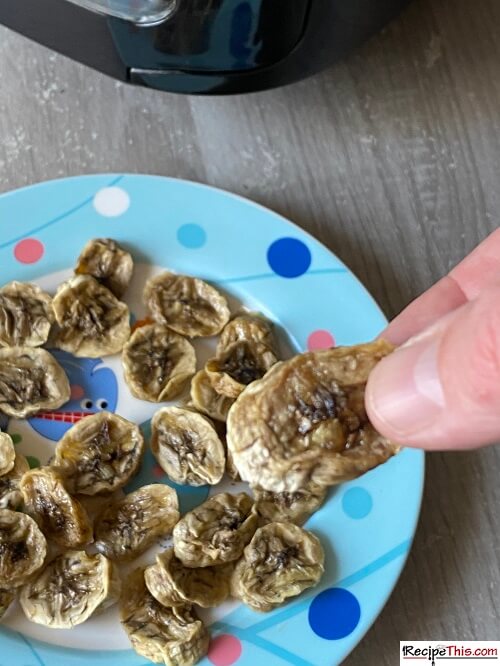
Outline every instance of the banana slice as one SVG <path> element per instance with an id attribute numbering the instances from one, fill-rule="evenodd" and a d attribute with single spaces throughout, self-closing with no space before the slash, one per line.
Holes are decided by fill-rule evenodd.
<path id="1" fill-rule="evenodd" d="M 72 494 L 79 493 L 86 495 L 109 494 L 124 486 L 138 470 L 144 450 L 144 441 L 140 428 L 122 417 L 108 412 L 101 412 L 85 417 L 68 430 L 55 448 L 54 466 L 61 468 L 67 488 Z"/>
<path id="2" fill-rule="evenodd" d="M 177 524 L 173 532 L 175 554 L 185 566 L 192 568 L 213 566 L 235 561 L 241 557 L 244 548 L 250 541 L 257 527 L 257 516 L 253 509 L 253 500 L 245 493 L 231 495 L 227 493 L 221 493 L 211 497 L 206 501 L 184 516 Z"/>
<path id="3" fill-rule="evenodd" d="M 193 666 L 207 654 L 209 642 L 209 634 L 203 623 L 197 616 L 193 608 L 188 605 L 167 608 L 156 601 L 146 588 L 143 569 L 138 569 L 128 576 L 126 592 L 122 596 L 120 603 L 120 615 L 121 623 L 128 635 L 134 650 L 140 655 L 156 663 L 163 663 L 167 666 Z"/>
<path id="4" fill-rule="evenodd" d="M 52 628 L 67 629 L 83 623 L 94 614 L 101 612 L 118 601 L 120 594 L 121 584 L 116 567 L 101 554 L 89 555 L 83 551 L 71 550 L 55 558 L 33 579 L 22 588 L 19 599 L 22 608 L 26 616 L 30 621 Z"/>
<path id="5" fill-rule="evenodd" d="M 193 407 L 198 411 L 206 415 L 215 420 L 225 422 L 230 408 L 235 400 L 217 392 L 212 385 L 207 370 L 203 369 L 196 373 L 191 382 L 190 396 Z"/>
<path id="6" fill-rule="evenodd" d="M 64 478 L 56 468 L 47 466 L 31 470 L 25 473 L 19 486 L 23 496 L 25 509 L 35 520 L 42 530 L 46 537 L 51 539 L 63 548 L 80 548 L 91 542 L 93 538 L 93 532 L 90 520 L 83 506 L 69 494 L 64 485 Z"/>
<path id="7" fill-rule="evenodd" d="M 387 460 L 400 450 L 398 446 L 381 436 L 369 422 L 364 405 L 364 392 L 369 373 L 381 359 L 392 351 L 394 347 L 383 341 L 369 344 L 304 353 L 274 366 L 262 379 L 255 382 L 244 391 L 229 412 L 227 437 L 228 445 L 242 479 L 273 492 L 296 492 L 306 487 L 310 481 L 318 485 L 327 486 L 357 477 Z"/>
<path id="8" fill-rule="evenodd" d="M 230 587 L 229 583 L 233 565 L 226 565 L 193 569 L 185 567 L 175 554 L 172 548 L 157 555 L 155 564 L 150 566 L 145 569 L 144 577 L 147 588 L 154 598 L 164 606 L 170 607 L 192 603 L 204 608 L 215 607 L 224 602 L 229 595 Z"/>
<path id="9" fill-rule="evenodd" d="M 245 549 L 243 558 L 237 564 L 231 580 L 231 592 L 234 597 L 239 599 L 254 610 L 268 612 L 281 605 L 288 599 L 296 596 L 306 589 L 315 586 L 319 581 L 324 572 L 324 552 L 319 540 L 311 533 L 291 523 L 271 523 L 257 530 L 251 542 Z"/>
<path id="10" fill-rule="evenodd" d="M 229 319 L 230 313 L 226 299 L 213 287 L 201 279 L 165 272 L 149 280 L 146 284 L 144 292 L 144 301 L 154 320 L 167 326 L 177 333 L 191 337 L 201 337 L 215 335 L 221 331 Z"/>
<path id="11" fill-rule="evenodd" d="M 207 362 L 205 369 L 215 392 L 236 400 L 247 385 L 260 378 L 278 361 L 275 353 L 267 348 L 260 348 L 245 341 L 236 343 L 227 349 L 220 357 L 211 359 Z"/>
<path id="12" fill-rule="evenodd" d="M 259 313 L 255 312 L 242 312 L 230 320 L 224 328 L 219 339 L 216 350 L 216 355 L 220 356 L 229 348 L 233 345 L 239 342 L 251 342 L 256 345 L 262 345 L 276 352 L 277 346 L 276 340 L 274 334 L 274 328 L 273 324 Z"/>
<path id="13" fill-rule="evenodd" d="M 54 321 L 54 315 L 51 297 L 34 284 L 13 281 L 0 289 L 0 346 L 15 346 L 36 347 L 42 345 L 48 340 L 51 328 Z"/>
<path id="14" fill-rule="evenodd" d="M 252 487 L 255 503 L 255 510 L 259 517 L 259 526 L 274 522 L 290 522 L 300 526 L 314 513 L 320 508 L 324 501 L 327 493 L 326 488 L 310 483 L 307 488 L 293 492 L 274 493 L 257 487 Z"/>
<path id="15" fill-rule="evenodd" d="M 151 449 L 159 464 L 171 480 L 179 484 L 185 484 L 193 486 L 199 486 L 207 484 L 214 485 L 220 481 L 223 475 L 225 467 L 225 457 L 224 448 L 214 428 L 207 418 L 191 410 L 172 406 L 160 409 L 154 416 L 151 423 L 152 428 Z"/>
<path id="16" fill-rule="evenodd" d="M 196 358 L 194 348 L 189 341 L 162 325 L 145 325 L 135 330 L 130 339 L 123 349 L 122 359 L 125 380 L 133 395 L 138 398 L 152 402 L 159 402 L 171 399 L 178 395 L 183 389 L 188 379 L 196 372 Z"/>
<path id="17" fill-rule="evenodd" d="M 23 585 L 29 577 L 42 567 L 46 556 L 47 548 L 46 539 L 33 519 L 27 515 L 7 509 L 0 509 L 0 588 L 9 590 Z"/>
<path id="18" fill-rule="evenodd" d="M 263 376 L 278 361 L 272 326 L 269 322 L 259 315 L 245 314 L 236 317 L 227 324 L 223 331 L 217 347 L 216 357 L 208 361 L 205 368 L 209 379 L 214 389 L 217 393 L 233 399 L 237 398 L 247 385 Z"/>
<path id="19" fill-rule="evenodd" d="M 59 286 L 53 304 L 58 329 L 55 338 L 55 344 L 61 349 L 80 357 L 98 358 L 120 352 L 130 336 L 129 310 L 126 304 L 118 300 L 110 290 L 100 284 L 96 279 L 89 275 L 78 275 Z"/>
<path id="20" fill-rule="evenodd" d="M 95 547 L 107 557 L 113 560 L 130 560 L 141 554 L 160 537 L 168 535 L 179 520 L 178 500 L 176 491 L 168 486 L 161 484 L 151 484 L 140 488 L 107 507 L 97 520 L 95 524 Z"/>
<path id="21" fill-rule="evenodd" d="M 117 298 L 121 298 L 126 290 L 131 280 L 134 267 L 132 256 L 115 241 L 111 239 L 93 239 L 86 244 L 77 261 L 75 272 L 77 274 L 91 275 L 100 283 L 111 291 Z"/>
<path id="22" fill-rule="evenodd" d="M 26 347 L 7 347 L 0 349 L 0 411 L 10 416 L 18 418 L 26 418 L 41 410 L 57 409 L 70 399 L 70 386 L 65 372 L 53 356 L 43 349 Z"/>

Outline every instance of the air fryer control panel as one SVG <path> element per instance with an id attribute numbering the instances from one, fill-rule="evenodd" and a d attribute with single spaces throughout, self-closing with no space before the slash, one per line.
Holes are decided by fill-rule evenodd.
<path id="1" fill-rule="evenodd" d="M 128 22 L 110 19 L 110 26 L 117 48 L 124 62 L 130 67 L 149 69 L 186 69 L 192 72 L 241 71 L 270 65 L 287 56 L 300 39 L 305 27 L 309 0 L 178 0 L 177 9 L 163 24 L 149 27 L 141 27 Z"/>

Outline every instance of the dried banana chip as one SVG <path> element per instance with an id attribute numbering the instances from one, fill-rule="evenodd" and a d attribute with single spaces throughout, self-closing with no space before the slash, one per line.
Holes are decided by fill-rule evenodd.
<path id="1" fill-rule="evenodd" d="M 137 426 L 120 416 L 107 412 L 99 412 L 81 420 L 68 430 L 56 447 L 54 465 L 62 469 L 69 492 L 93 495 L 113 492 L 127 483 L 136 472 L 140 464 L 144 449 L 144 440 L 141 432 Z"/>
<path id="2" fill-rule="evenodd" d="M 216 392 L 234 399 L 238 397 L 248 384 L 263 377 L 267 371 L 278 361 L 274 352 L 267 347 L 246 341 L 241 341 L 235 343 L 225 350 L 221 356 L 211 359 L 206 364 L 205 369 L 212 385 Z"/>
<path id="3" fill-rule="evenodd" d="M 48 339 L 51 327 L 54 321 L 54 316 L 51 297 L 34 284 L 24 283 L 13 281 L 0 289 L 0 346 L 15 346 L 36 347 L 45 343 Z"/>
<path id="4" fill-rule="evenodd" d="M 0 590 L 0 620 L 1 620 L 14 600 L 16 596 L 14 591 L 8 590 Z"/>
<path id="5" fill-rule="evenodd" d="M 273 324 L 258 313 L 251 313 L 244 312 L 234 317 L 224 328 L 219 339 L 216 350 L 216 356 L 220 356 L 235 343 L 242 342 L 250 342 L 256 346 L 260 345 L 276 352 L 277 346 L 274 334 Z"/>
<path id="6" fill-rule="evenodd" d="M 45 560 L 47 548 L 46 539 L 33 519 L 27 515 L 6 509 L 0 509 L 0 589 L 12 589 L 24 584 L 32 574 L 41 568 Z"/>
<path id="7" fill-rule="evenodd" d="M 192 603 L 204 608 L 215 607 L 224 602 L 229 595 L 230 587 L 230 578 L 232 571 L 232 565 L 226 565 L 193 569 L 185 567 L 175 554 L 172 548 L 156 556 L 156 564 L 146 567 L 144 575 L 146 586 L 154 598 L 163 605 L 169 607 Z"/>
<path id="8" fill-rule="evenodd" d="M 205 368 L 209 379 L 216 393 L 235 399 L 248 384 L 262 377 L 278 361 L 272 323 L 257 314 L 246 313 L 235 317 L 225 327 L 217 344 L 216 357 L 208 361 Z"/>
<path id="9" fill-rule="evenodd" d="M 133 649 L 140 655 L 156 663 L 163 663 L 167 666 L 194 666 L 208 651 L 209 635 L 203 623 L 196 615 L 193 608 L 188 605 L 168 608 L 158 603 L 146 588 L 143 569 L 137 569 L 127 578 L 127 588 L 120 601 L 120 620 L 130 639 Z"/>
<path id="10" fill-rule="evenodd" d="M 216 420 L 225 422 L 230 408 L 234 401 L 233 399 L 218 393 L 212 385 L 206 370 L 203 369 L 196 373 L 192 380 L 190 395 L 193 407 L 197 410 Z"/>
<path id="11" fill-rule="evenodd" d="M 217 335 L 229 320 L 230 314 L 226 299 L 213 287 L 201 279 L 165 272 L 149 280 L 146 285 L 144 292 L 144 300 L 152 316 L 156 321 L 165 325 L 180 334 L 190 337 L 200 337 Z"/>
<path id="12" fill-rule="evenodd" d="M 14 466 L 16 453 L 12 439 L 8 434 L 0 431 L 0 477 L 6 474 L 12 470 Z"/>
<path id="13" fill-rule="evenodd" d="M 204 416 L 188 409 L 173 406 L 163 408 L 156 412 L 151 423 L 152 430 L 151 447 L 153 453 L 159 464 L 173 482 L 195 486 L 199 486 L 207 484 L 214 485 L 220 481 L 223 475 L 225 466 L 225 459 L 224 448 L 213 426 Z"/>
<path id="14" fill-rule="evenodd" d="M 274 492 L 294 492 L 306 487 L 309 482 L 326 486 L 357 477 L 387 460 L 399 450 L 398 446 L 378 434 L 369 422 L 364 406 L 364 392 L 369 373 L 381 359 L 392 351 L 393 347 L 383 340 L 370 344 L 311 352 L 299 355 L 272 368 L 264 378 L 254 383 L 244 391 L 230 410 L 228 418 L 228 445 L 240 474 L 244 480 Z"/>
<path id="15" fill-rule="evenodd" d="M 25 472 L 19 487 L 23 496 L 25 509 L 35 520 L 42 530 L 45 536 L 64 548 L 80 548 L 91 542 L 93 537 L 92 525 L 86 512 L 82 505 L 67 492 L 64 483 L 64 479 L 60 472 L 54 467 L 42 467 Z"/>
<path id="16" fill-rule="evenodd" d="M 307 488 L 298 491 L 275 493 L 256 487 L 252 487 L 255 501 L 255 510 L 259 518 L 259 526 L 274 522 L 290 522 L 300 526 L 323 505 L 327 492 L 326 488 L 310 483 Z"/>
<path id="17" fill-rule="evenodd" d="M 177 524 L 173 531 L 175 555 L 180 559 L 185 566 L 193 568 L 213 566 L 235 561 L 241 557 L 244 548 L 250 541 L 257 527 L 257 516 L 253 509 L 253 500 L 245 493 L 231 495 L 227 493 L 221 493 L 211 497 L 206 501 L 184 516 Z"/>
<path id="18" fill-rule="evenodd" d="M 107 557 L 113 560 L 130 560 L 141 554 L 160 537 L 168 535 L 179 519 L 178 501 L 176 491 L 168 486 L 161 484 L 150 484 L 142 487 L 107 507 L 97 520 L 95 524 L 95 547 Z"/>
<path id="19" fill-rule="evenodd" d="M 297 596 L 304 590 L 317 584 L 324 571 L 324 553 L 320 542 L 313 534 L 291 523 L 271 523 L 257 530 L 251 542 L 245 549 L 243 558 L 237 564 L 231 580 L 231 593 L 253 609 L 259 611 L 268 612 L 285 602 L 288 598 Z"/>
<path id="20" fill-rule="evenodd" d="M 54 559 L 32 580 L 22 588 L 19 600 L 26 617 L 33 622 L 52 628 L 71 628 L 84 622 L 92 615 L 102 611 L 116 603 L 120 595 L 121 584 L 116 567 L 101 554 L 89 555 L 82 551 L 70 550 Z"/>
<path id="21" fill-rule="evenodd" d="M 115 241 L 111 239 L 93 239 L 86 244 L 77 261 L 75 273 L 80 274 L 90 275 L 111 291 L 117 298 L 121 298 L 131 281 L 134 266 L 132 256 Z"/>
<path id="22" fill-rule="evenodd" d="M 103 286 L 94 278 L 88 275 L 79 275 L 62 284 L 54 297 L 53 304 L 56 320 L 59 328 L 56 335 L 56 343 L 59 348 L 80 357 L 96 358 L 120 352 L 130 336 L 129 310 L 126 304 L 118 300 L 109 289 Z"/>
<path id="23" fill-rule="evenodd" d="M 25 457 L 21 454 L 17 452 L 15 459 L 13 468 L 7 473 L 0 477 L 0 509 L 7 509 L 16 510 L 21 506 L 23 499 L 20 489 L 20 482 L 25 472 L 29 470 L 29 465 Z"/>
<path id="24" fill-rule="evenodd" d="M 127 384 L 135 397 L 153 402 L 159 402 L 171 399 L 179 394 L 183 389 L 188 379 L 196 372 L 196 358 L 194 348 L 189 341 L 162 325 L 145 325 L 135 330 L 130 339 L 123 349 L 122 360 L 124 368 L 124 376 Z"/>
<path id="25" fill-rule="evenodd" d="M 0 410 L 6 414 L 18 418 L 26 418 L 41 410 L 57 409 L 70 399 L 70 386 L 65 372 L 53 356 L 43 349 L 26 347 L 9 347 L 0 349 Z"/>

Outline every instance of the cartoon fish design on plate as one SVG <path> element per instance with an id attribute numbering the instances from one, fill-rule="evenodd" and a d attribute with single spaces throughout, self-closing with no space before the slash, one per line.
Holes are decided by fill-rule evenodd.
<path id="1" fill-rule="evenodd" d="M 58 441 L 70 427 L 86 416 L 105 410 L 113 413 L 116 409 L 118 397 L 118 384 L 115 374 L 110 368 L 104 367 L 102 359 L 95 359 L 77 358 L 66 352 L 58 350 L 52 350 L 51 352 L 65 370 L 71 386 L 71 399 L 58 410 L 41 412 L 29 420 L 31 427 L 39 434 L 52 441 Z"/>

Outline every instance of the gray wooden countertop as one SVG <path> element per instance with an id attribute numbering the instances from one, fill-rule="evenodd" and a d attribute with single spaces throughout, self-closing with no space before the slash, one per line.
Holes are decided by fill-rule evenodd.
<path id="1" fill-rule="evenodd" d="M 149 172 L 198 180 L 243 194 L 286 215 L 319 238 L 352 268 L 391 316 L 453 266 L 498 224 L 500 209 L 500 7 L 498 0 L 415 0 L 403 16 L 344 62 L 306 82 L 275 91 L 231 98 L 189 98 L 124 86 L 0 28 L 0 191 L 46 179 L 88 172 Z M 479 452 L 428 456 L 426 489 L 419 529 L 406 569 L 387 606 L 363 642 L 346 661 L 349 666 L 396 665 L 400 639 L 500 639 L 500 447 Z"/>

